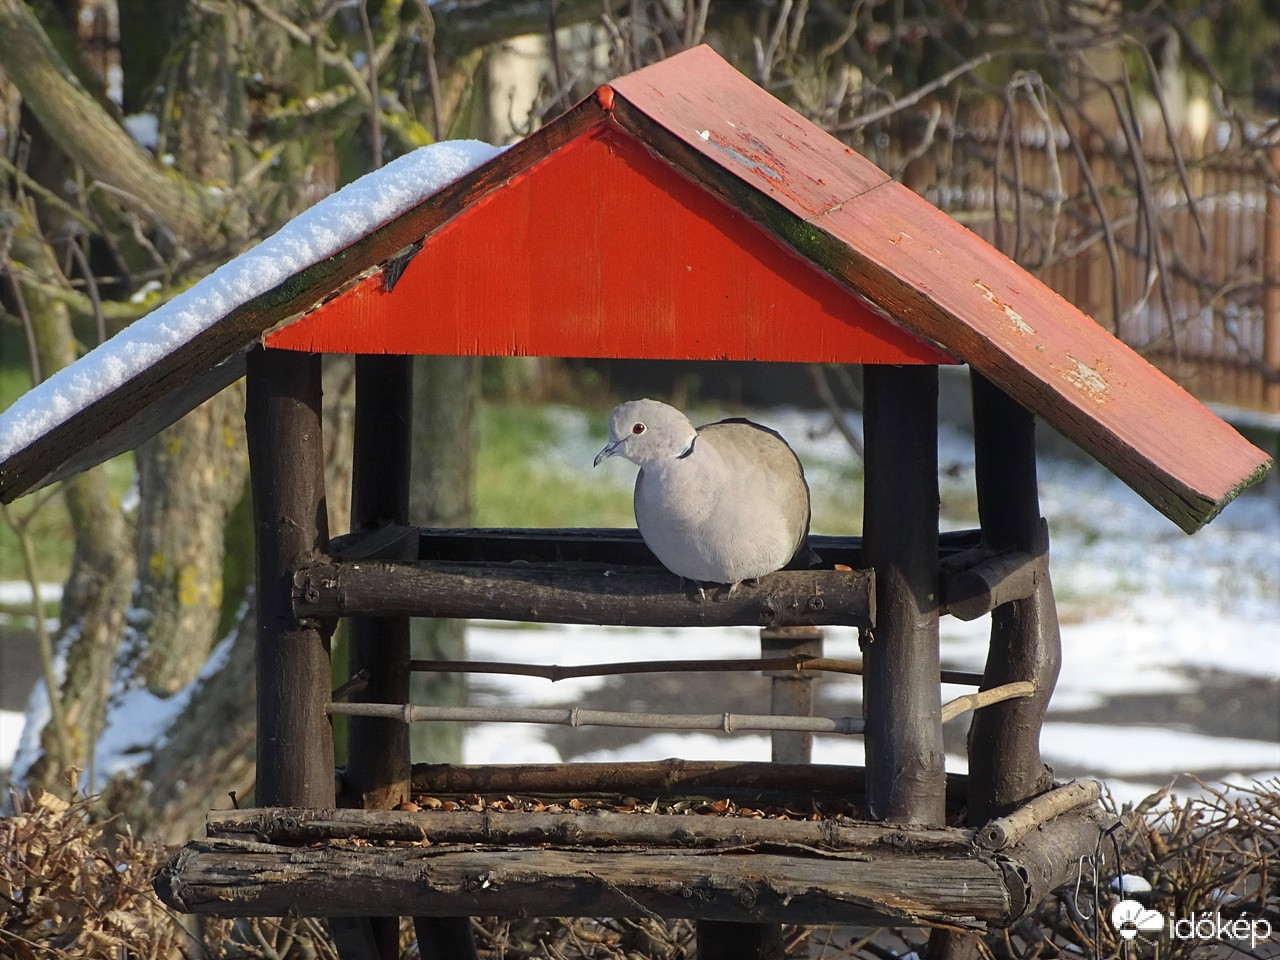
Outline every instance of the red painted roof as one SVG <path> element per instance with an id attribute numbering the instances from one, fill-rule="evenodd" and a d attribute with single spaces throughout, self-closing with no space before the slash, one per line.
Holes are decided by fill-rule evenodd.
<path id="1" fill-rule="evenodd" d="M 243 353 L 255 343 L 309 350 L 779 359 L 860 362 L 966 362 L 1094 455 L 1184 529 L 1195 530 L 1269 466 L 1268 458 L 1169 379 L 1003 255 L 741 75 L 705 46 L 619 79 L 508 151 L 346 249 L 221 318 L 205 335 L 0 465 L 0 497 L 6 500 L 128 448 L 200 402 L 235 373 Z M 390 292 L 379 267 L 409 244 L 422 245 Z"/>

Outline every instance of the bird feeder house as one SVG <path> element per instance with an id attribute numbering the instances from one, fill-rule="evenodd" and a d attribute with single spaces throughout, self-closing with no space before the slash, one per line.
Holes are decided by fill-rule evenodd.
<path id="1" fill-rule="evenodd" d="M 1056 784 L 1038 752 L 1039 731 L 1059 667 L 1059 635 L 1036 485 L 1033 420 L 1039 416 L 1105 465 L 1186 532 L 1194 532 L 1269 467 L 1270 459 L 1168 378 L 1008 258 L 734 70 L 705 46 L 615 80 L 533 134 L 329 255 L 206 323 L 202 331 L 29 440 L 0 463 L 0 494 L 6 502 L 131 448 L 244 374 L 257 541 L 258 731 L 256 809 L 210 813 L 209 835 L 180 850 L 156 883 L 165 901 L 182 910 L 226 916 L 312 914 L 332 917 L 352 955 L 377 951 L 383 916 L 412 916 L 442 956 L 468 957 L 466 916 L 686 916 L 699 920 L 702 957 L 777 956 L 779 923 L 944 926 L 930 950 L 949 955 L 956 933 L 1013 924 L 1097 851 L 1102 830 L 1095 783 Z M 718 602 L 698 603 L 628 530 L 437 530 L 414 527 L 407 511 L 411 354 L 778 361 L 864 364 L 865 505 L 861 538 L 813 537 L 820 566 L 774 573 Z M 408 617 L 476 617 L 637 626 L 759 625 L 773 655 L 801 666 L 824 625 L 860 627 L 865 716 L 845 722 L 865 737 L 865 767 L 811 766 L 781 737 L 780 764 L 690 763 L 483 767 L 409 765 L 405 721 L 416 716 L 408 701 Z M 655 800 L 676 794 L 835 799 L 844 815 L 819 822 L 667 817 L 660 812 L 393 810 L 412 795 L 609 794 Z M 968 363 L 972 377 L 980 529 L 939 534 L 937 447 L 938 367 Z M 326 352 L 357 355 L 352 531 L 334 537 L 326 530 L 319 360 Z M 990 658 L 973 694 L 943 706 L 937 624 L 945 616 L 991 616 Z M 338 617 L 352 621 L 353 668 L 368 671 L 368 687 L 337 699 L 330 690 L 329 635 Z M 966 777 L 943 769 L 942 722 L 964 709 L 972 712 Z M 335 780 L 330 714 L 349 713 L 350 762 Z"/>

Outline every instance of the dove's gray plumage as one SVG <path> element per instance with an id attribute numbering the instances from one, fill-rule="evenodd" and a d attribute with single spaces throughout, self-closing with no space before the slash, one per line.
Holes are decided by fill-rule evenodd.
<path id="1" fill-rule="evenodd" d="M 620 455 L 641 467 L 636 483 L 634 501 L 637 525 L 647 545 L 669 571 L 692 581 L 734 584 L 784 568 L 805 545 L 810 519 L 809 491 L 799 460 L 780 434 L 747 420 L 731 419 L 695 428 L 679 410 L 659 402 L 646 399 L 626 402 L 614 409 L 609 425 L 610 442 L 595 459 L 597 465 L 608 456 Z"/>

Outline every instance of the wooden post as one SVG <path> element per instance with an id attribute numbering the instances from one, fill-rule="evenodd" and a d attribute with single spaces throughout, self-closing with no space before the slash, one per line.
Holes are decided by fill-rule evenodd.
<path id="1" fill-rule="evenodd" d="M 406 525 L 408 518 L 412 376 L 410 356 L 362 355 L 356 357 L 356 403 L 354 433 L 351 523 L 353 531 L 366 531 L 390 524 Z M 348 730 L 349 747 L 342 804 L 376 810 L 391 808 L 408 799 L 410 766 L 407 725 L 398 720 L 367 717 L 351 717 Z M 366 687 L 351 697 L 352 701 L 403 704 L 409 700 L 409 619 L 405 617 L 356 617 L 351 620 L 349 676 L 365 669 L 370 679 Z"/>
<path id="2" fill-rule="evenodd" d="M 351 521 L 352 531 L 369 531 L 388 524 L 404 525 L 408 520 L 412 375 L 411 357 L 394 355 L 358 355 L 355 360 L 356 394 L 353 447 Z M 371 809 L 390 809 L 409 799 L 409 728 L 400 720 L 352 716 L 348 722 L 348 751 L 342 805 Z M 369 679 L 366 686 L 351 696 L 352 701 L 403 704 L 409 700 L 409 619 L 405 617 L 358 617 L 351 619 L 348 667 L 350 677 L 363 670 Z M 369 937 L 382 960 L 395 960 L 399 955 L 399 918 L 391 916 L 368 917 Z"/>
<path id="3" fill-rule="evenodd" d="M 771 714 L 781 716 L 812 716 L 814 682 L 817 678 L 812 671 L 788 670 L 768 672 L 771 679 Z M 823 630 L 817 627 L 784 627 L 780 628 L 763 628 L 760 632 L 762 657 L 769 658 L 801 655 L 821 658 L 823 651 Z M 813 734 L 804 732 L 775 731 L 771 733 L 772 743 L 771 761 L 783 763 L 807 763 L 811 762 Z"/>
<path id="4" fill-rule="evenodd" d="M 865 739 L 869 808 L 876 819 L 924 825 L 941 825 L 945 819 L 945 777 L 942 739 L 938 623 L 939 616 L 937 430 L 938 371 L 934 366 L 902 367 L 871 365 L 864 368 L 865 491 L 864 495 L 863 560 L 876 574 L 876 626 L 863 634 Z"/>
<path id="5" fill-rule="evenodd" d="M 1060 665 L 1060 637 L 1051 583 L 1046 567 L 1030 597 L 1000 606 L 992 612 L 991 641 L 982 690 L 1017 680 L 1032 680 L 1038 689 L 1033 696 L 1001 702 L 975 711 L 969 734 L 969 822 L 976 827 L 1051 786 L 1052 775 L 1039 756 L 1039 733 Z M 1040 555 L 1048 550 L 1047 534 L 1040 516 L 1036 477 L 1034 416 L 984 378 L 971 372 L 974 416 L 977 497 L 984 539 L 988 546 Z"/>
<path id="6" fill-rule="evenodd" d="M 246 423 L 256 539 L 257 653 L 257 777 L 254 802 L 260 806 L 334 807 L 333 737 L 325 709 L 330 693 L 329 637 L 316 621 L 296 619 L 292 603 L 293 572 L 316 561 L 327 541 L 321 422 L 321 371 L 319 355 L 255 348 L 247 357 Z"/>

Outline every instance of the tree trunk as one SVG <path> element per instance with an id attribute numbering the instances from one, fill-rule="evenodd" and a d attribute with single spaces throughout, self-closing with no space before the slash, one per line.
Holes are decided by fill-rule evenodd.
<path id="1" fill-rule="evenodd" d="M 136 454 L 140 497 L 138 524 L 138 583 L 130 622 L 131 656 L 138 658 L 133 670 L 154 694 L 173 695 L 196 676 L 213 647 L 223 607 L 224 530 L 229 517 L 243 495 L 247 464 L 243 425 L 244 389 L 239 383 L 217 395 L 140 447 Z"/>

